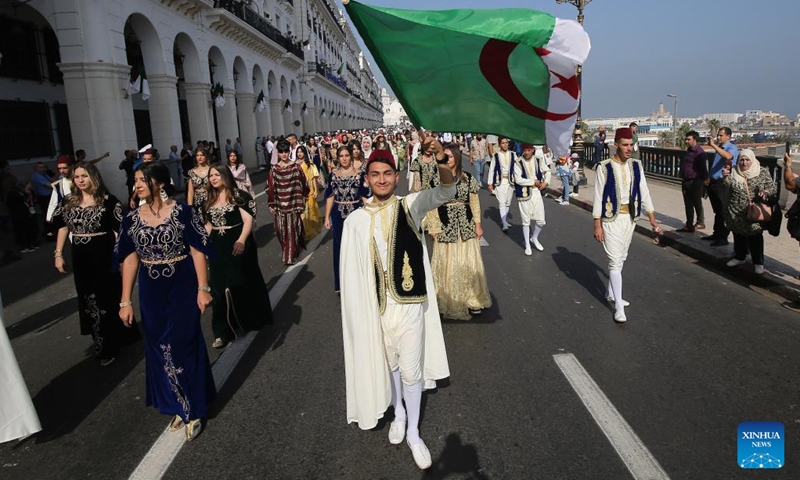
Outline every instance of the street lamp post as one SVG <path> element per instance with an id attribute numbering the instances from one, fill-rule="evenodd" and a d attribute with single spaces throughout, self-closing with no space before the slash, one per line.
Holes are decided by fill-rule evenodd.
<path id="1" fill-rule="evenodd" d="M 678 125 L 678 119 L 677 115 L 678 109 L 678 94 L 667 94 L 667 97 L 674 98 L 674 104 L 673 127 L 673 136 L 674 146 L 677 147 L 678 145 L 677 131 Z"/>
<path id="2" fill-rule="evenodd" d="M 578 103 L 576 124 L 573 134 L 573 151 L 583 158 L 584 148 L 582 137 L 583 132 L 581 131 L 582 115 L 581 111 L 582 103 L 582 65 L 577 65 L 577 78 L 579 87 L 581 92 L 581 96 Z M 584 8 L 593 0 L 556 0 L 556 3 L 561 4 L 568 3 L 574 5 L 578 10 L 577 21 L 582 27 L 584 23 Z"/>

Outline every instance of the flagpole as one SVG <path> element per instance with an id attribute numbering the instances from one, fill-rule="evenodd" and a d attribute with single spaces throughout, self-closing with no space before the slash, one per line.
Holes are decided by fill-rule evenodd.
<path id="1" fill-rule="evenodd" d="M 579 155 L 583 161 L 583 157 L 584 149 L 581 126 L 582 120 L 582 100 L 583 96 L 582 81 L 582 65 L 577 65 L 577 78 L 578 84 L 581 94 L 578 103 L 576 124 L 573 134 L 573 145 L 572 150 Z M 556 0 L 557 4 L 569 3 L 575 6 L 578 10 L 577 21 L 583 28 L 584 22 L 584 9 L 593 0 Z"/>

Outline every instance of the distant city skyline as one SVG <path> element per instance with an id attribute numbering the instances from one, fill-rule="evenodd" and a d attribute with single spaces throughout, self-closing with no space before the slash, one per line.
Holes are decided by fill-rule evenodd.
<path id="1" fill-rule="evenodd" d="M 757 4 L 744 0 L 674 0 L 656 3 L 637 0 L 593 0 L 585 10 L 585 27 L 592 41 L 592 51 L 584 67 L 583 100 L 583 118 L 623 117 L 649 115 L 662 101 L 669 112 L 673 110 L 673 99 L 667 97 L 668 92 L 678 94 L 678 116 L 696 117 L 706 113 L 744 112 L 750 109 L 779 112 L 794 119 L 800 111 L 800 97 L 796 93 L 800 76 L 800 65 L 786 49 L 796 44 L 795 24 L 800 15 L 800 3 L 781 0 L 763 0 Z M 486 8 L 488 3 L 476 0 L 359 0 L 365 4 L 408 9 L 427 9 Z M 562 19 L 575 19 L 577 11 L 573 5 L 557 5 L 555 0 L 501 0 L 491 5 L 496 8 L 525 8 L 544 11 Z M 391 92 L 384 77 L 359 37 L 359 44 L 369 60 L 379 84 Z M 335 0 L 342 10 L 341 0 Z"/>

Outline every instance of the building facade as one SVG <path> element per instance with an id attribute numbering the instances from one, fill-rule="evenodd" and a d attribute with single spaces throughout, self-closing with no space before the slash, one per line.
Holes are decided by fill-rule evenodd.
<path id="1" fill-rule="evenodd" d="M 402 105 L 397 98 L 391 97 L 385 88 L 381 90 L 381 95 L 383 110 L 383 121 L 384 125 L 404 125 L 409 124 L 409 119 Z"/>
<path id="2" fill-rule="evenodd" d="M 244 163 L 255 166 L 255 143 L 257 136 L 308 133 L 379 126 L 383 119 L 379 87 L 341 11 L 325 0 L 33 0 L 0 2 L 0 137 L 5 148 L 0 153 L 17 170 L 30 171 L 36 161 L 48 161 L 84 148 L 89 159 L 110 151 L 112 159 L 97 164 L 114 194 L 124 194 L 124 174 L 116 167 L 124 151 L 151 143 L 166 158 L 170 146 L 207 139 L 223 146 L 226 140 L 240 138 L 245 148 Z"/>

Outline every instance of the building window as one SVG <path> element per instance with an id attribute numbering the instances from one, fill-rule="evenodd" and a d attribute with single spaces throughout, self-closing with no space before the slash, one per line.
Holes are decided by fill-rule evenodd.
<path id="1" fill-rule="evenodd" d="M 68 113 L 68 109 L 66 104 L 57 103 L 53 105 L 54 111 L 54 115 L 56 126 L 56 135 L 58 139 L 60 154 L 67 154 L 74 151 Z"/>
<path id="2" fill-rule="evenodd" d="M 5 17 L 0 17 L 0 51 L 3 55 L 3 59 L 0 65 L 0 76 L 18 79 L 41 80 L 41 74 L 39 66 L 38 37 L 36 25 Z"/>
<path id="3" fill-rule="evenodd" d="M 8 101 L 4 100 L 0 102 L 0 142 L 3 146 L 3 155 L 9 159 L 21 159 L 47 156 L 51 157 L 55 155 L 49 104 L 42 102 Z"/>
<path id="4" fill-rule="evenodd" d="M 57 65 L 60 61 L 59 44 L 55 33 L 52 29 L 48 28 L 42 31 L 43 37 L 43 49 L 45 54 L 46 76 L 52 84 L 63 84 L 63 75 L 58 66 Z"/>

